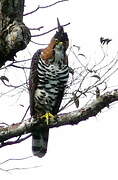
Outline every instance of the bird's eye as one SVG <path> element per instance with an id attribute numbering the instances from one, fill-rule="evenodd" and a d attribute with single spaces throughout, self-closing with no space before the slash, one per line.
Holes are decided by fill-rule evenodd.
<path id="1" fill-rule="evenodd" d="M 55 39 L 56 44 L 60 43 L 59 42 L 58 39 Z"/>

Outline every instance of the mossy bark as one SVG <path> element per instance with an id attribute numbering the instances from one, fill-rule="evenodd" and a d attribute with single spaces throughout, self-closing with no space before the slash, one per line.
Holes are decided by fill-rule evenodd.
<path id="1" fill-rule="evenodd" d="M 2 67 L 5 63 L 6 61 L 10 60 L 14 60 L 14 56 L 15 56 L 17 52 L 25 48 L 28 44 L 31 38 L 30 32 L 23 22 L 24 1 L 25 0 L 0 0 L 0 67 Z"/>

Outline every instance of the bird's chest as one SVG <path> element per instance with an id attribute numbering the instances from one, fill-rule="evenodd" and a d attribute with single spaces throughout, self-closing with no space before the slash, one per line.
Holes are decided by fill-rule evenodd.
<path id="1" fill-rule="evenodd" d="M 46 72 L 45 73 L 45 81 L 49 82 L 47 83 L 51 83 L 53 82 L 51 81 L 56 82 L 58 83 L 59 79 L 59 70 L 60 72 L 59 68 L 55 67 L 57 66 L 51 65 L 50 66 Z"/>
<path id="2" fill-rule="evenodd" d="M 39 82 L 38 80 L 37 88 L 35 92 L 35 101 L 38 107 L 40 105 L 42 106 L 43 104 L 46 108 L 50 106 L 50 110 L 51 110 L 59 90 L 59 86 L 60 82 L 59 77 L 59 72 L 60 70 L 56 67 L 53 65 L 48 66 L 50 67 L 46 67 L 42 72 L 44 73 L 39 72 L 38 76 Z"/>
<path id="3" fill-rule="evenodd" d="M 34 97 L 35 99 L 35 107 L 39 109 L 43 107 L 45 107 L 42 109 L 44 109 L 51 112 L 55 105 L 55 101 L 58 97 L 59 91 L 64 87 L 68 77 L 68 71 L 66 72 L 66 69 L 68 68 L 62 69 L 61 69 L 53 64 L 52 64 L 49 66 L 44 67 L 43 65 L 41 69 L 39 66 L 38 73 L 38 82 Z M 65 72 L 66 74 L 67 72 L 66 79 L 65 81 L 65 77 Z M 63 77 L 64 74 L 64 79 Z"/>

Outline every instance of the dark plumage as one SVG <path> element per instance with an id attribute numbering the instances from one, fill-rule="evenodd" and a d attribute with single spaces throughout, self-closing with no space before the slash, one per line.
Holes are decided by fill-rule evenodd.
<path id="1" fill-rule="evenodd" d="M 67 33 L 61 30 L 61 33 L 60 31 L 56 32 L 56 33 L 52 39 L 47 48 L 38 50 L 34 55 L 32 59 L 30 75 L 29 80 L 29 86 L 30 104 L 30 108 L 31 116 L 35 119 L 33 120 L 37 120 L 37 118 L 40 118 L 47 113 L 52 113 L 50 114 L 55 115 L 58 113 L 61 102 L 64 95 L 64 92 L 68 78 L 69 74 L 68 65 L 68 58 L 66 54 L 66 51 L 69 43 L 68 42 L 68 38 Z M 45 154 L 47 150 L 48 139 L 49 133 L 49 128 L 47 127 L 43 127 L 41 128 L 35 128 L 32 133 L 32 146 L 33 154 L 39 157 L 43 157 Z M 62 35 L 63 32 L 64 38 Z"/>

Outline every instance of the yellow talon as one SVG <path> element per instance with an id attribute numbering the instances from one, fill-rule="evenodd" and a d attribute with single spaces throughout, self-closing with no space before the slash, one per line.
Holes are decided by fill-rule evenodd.
<path id="1" fill-rule="evenodd" d="M 53 120 L 54 118 L 54 116 L 52 114 L 48 112 L 49 113 L 45 113 L 42 117 L 41 115 L 41 118 L 45 118 L 46 124 L 48 125 L 49 124 L 49 120 Z"/>

